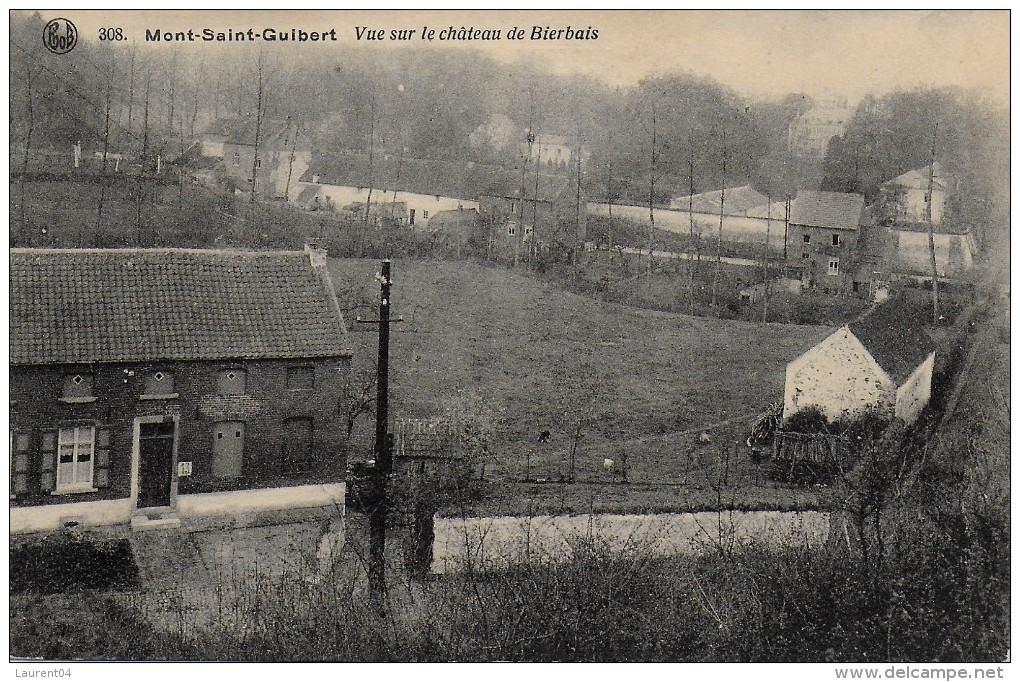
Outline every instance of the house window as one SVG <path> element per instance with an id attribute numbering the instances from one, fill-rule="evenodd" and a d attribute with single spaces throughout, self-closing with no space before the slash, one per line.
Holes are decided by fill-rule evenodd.
<path id="1" fill-rule="evenodd" d="M 510 210 L 511 214 L 516 214 L 516 202 L 510 202 Z"/>
<path id="2" fill-rule="evenodd" d="M 313 422 L 311 418 L 303 417 L 286 418 L 283 422 L 282 467 L 285 472 L 300 472 L 309 470 L 312 462 L 313 428 Z"/>
<path id="3" fill-rule="evenodd" d="M 507 225 L 507 235 L 512 237 L 516 235 L 516 225 L 512 223 Z"/>
<path id="4" fill-rule="evenodd" d="M 860 282 L 858 281 L 853 281 L 852 284 L 852 291 L 855 293 L 859 293 L 860 289 Z"/>
<path id="5" fill-rule="evenodd" d="M 147 374 L 144 378 L 144 395 L 149 396 L 168 396 L 175 395 L 175 378 L 173 373 L 165 370 L 159 370 Z"/>
<path id="6" fill-rule="evenodd" d="M 235 151 L 233 157 L 233 165 L 235 166 L 239 166 L 241 160 L 239 152 Z"/>
<path id="7" fill-rule="evenodd" d="M 57 493 L 91 490 L 93 483 L 93 453 L 95 438 L 95 428 L 91 426 L 80 426 L 59 429 L 56 486 Z"/>
<path id="8" fill-rule="evenodd" d="M 530 226 L 525 226 L 525 230 L 524 232 L 525 236 L 529 236 L 533 234 L 534 230 L 533 226 L 528 225 Z"/>
<path id="9" fill-rule="evenodd" d="M 428 220 L 429 216 L 429 212 L 426 210 L 422 210 L 422 219 L 424 220 Z"/>
<path id="10" fill-rule="evenodd" d="M 809 253 L 807 252 L 802 252 L 802 259 L 808 259 L 809 257 Z"/>
<path id="11" fill-rule="evenodd" d="M 832 246 L 839 246 L 841 245 L 841 241 L 840 236 L 838 233 L 836 233 L 832 235 Z"/>
<path id="12" fill-rule="evenodd" d="M 811 238 L 810 234 L 804 234 L 803 237 L 803 243 L 808 244 L 810 244 L 811 240 Z"/>
<path id="13" fill-rule="evenodd" d="M 63 383 L 62 398 L 67 401 L 72 401 L 85 402 L 94 400 L 93 385 L 93 375 L 88 373 L 80 373 L 65 376 Z"/>
<path id="14" fill-rule="evenodd" d="M 244 395 L 246 391 L 246 375 L 245 370 L 234 368 L 219 371 L 217 378 L 217 393 L 221 395 Z"/>
<path id="15" fill-rule="evenodd" d="M 254 161 L 254 166 L 257 170 L 261 168 L 261 159 L 256 158 Z"/>
<path id="16" fill-rule="evenodd" d="M 293 390 L 314 389 L 314 368 L 309 366 L 305 367 L 292 367 L 287 369 L 287 388 Z"/>
<path id="17" fill-rule="evenodd" d="M 828 267 L 828 275 L 839 275 L 839 259 L 834 258 L 829 260 Z"/>

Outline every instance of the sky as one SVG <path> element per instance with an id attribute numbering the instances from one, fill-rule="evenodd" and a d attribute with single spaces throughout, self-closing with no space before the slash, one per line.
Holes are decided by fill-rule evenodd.
<path id="1" fill-rule="evenodd" d="M 62 15 L 75 23 L 84 39 L 96 40 L 100 26 L 122 27 L 127 40 L 121 45 L 144 44 L 144 30 L 226 29 L 335 30 L 340 44 L 362 45 L 365 50 L 391 49 L 403 45 L 427 45 L 433 49 L 477 48 L 507 63 L 522 59 L 541 63 L 557 73 L 580 73 L 620 86 L 634 85 L 647 76 L 678 71 L 706 74 L 746 96 L 774 97 L 801 91 L 816 98 L 858 100 L 863 96 L 922 86 L 961 86 L 974 88 L 1003 103 L 1009 102 L 1009 11 L 891 10 L 818 11 L 742 10 L 698 11 L 664 10 L 624 11 L 358 11 L 68 11 L 40 13 L 46 19 Z M 421 40 L 424 26 L 437 29 L 466 27 L 501 31 L 503 38 L 497 42 Z M 556 29 L 595 29 L 598 40 L 530 40 L 533 26 Z M 410 42 L 356 40 L 357 26 L 389 30 L 416 29 Z M 525 28 L 525 40 L 506 40 L 506 32 L 513 27 Z M 208 42 L 181 44 L 180 49 L 211 52 Z M 264 49 L 285 52 L 288 43 L 266 43 Z M 222 55 L 242 46 L 223 45 Z M 333 43 L 324 43 L 324 56 Z"/>

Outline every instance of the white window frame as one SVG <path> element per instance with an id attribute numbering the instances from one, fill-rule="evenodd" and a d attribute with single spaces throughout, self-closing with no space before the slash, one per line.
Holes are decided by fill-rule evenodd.
<path id="1" fill-rule="evenodd" d="M 507 236 L 512 237 L 516 236 L 516 225 L 511 223 L 507 225 Z"/>
<path id="2" fill-rule="evenodd" d="M 97 490 L 93 485 L 95 457 L 96 427 L 92 426 L 72 426 L 59 428 L 58 432 L 55 494 L 82 492 L 93 492 Z M 61 462 L 68 450 L 71 458 L 68 462 Z"/>
<path id="3" fill-rule="evenodd" d="M 842 245 L 842 241 L 841 236 L 837 233 L 832 234 L 832 246 L 838 247 Z"/>
<path id="4" fill-rule="evenodd" d="M 839 275 L 839 267 L 840 263 L 838 258 L 830 258 L 828 265 L 828 275 L 832 276 Z"/>

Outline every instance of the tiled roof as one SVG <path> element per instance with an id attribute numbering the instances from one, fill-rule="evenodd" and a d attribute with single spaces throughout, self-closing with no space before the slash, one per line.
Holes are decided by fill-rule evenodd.
<path id="1" fill-rule="evenodd" d="M 311 266 L 308 253 L 172 249 L 11 249 L 10 254 L 10 350 L 11 364 L 79 363 L 124 361 L 333 357 L 348 354 L 350 346 L 342 315 L 330 279 Z"/>
<path id="2" fill-rule="evenodd" d="M 313 176 L 319 176 L 319 183 L 348 187 L 365 188 L 371 184 L 375 190 L 404 192 L 474 201 L 483 196 L 516 197 L 520 196 L 521 176 L 520 170 L 513 170 L 485 164 L 406 158 L 401 159 L 394 154 L 376 155 L 370 167 L 368 155 L 363 153 L 340 153 L 315 155 L 300 181 L 312 183 Z M 554 201 L 563 195 L 569 183 L 567 179 L 559 175 L 540 174 L 538 196 L 540 201 Z M 524 181 L 526 199 L 531 200 L 535 195 L 534 164 L 527 168 Z"/>
<path id="3" fill-rule="evenodd" d="M 864 207 L 864 196 L 856 194 L 800 190 L 791 205 L 789 222 L 796 225 L 851 230 L 855 230 L 859 227 Z"/>
<path id="4" fill-rule="evenodd" d="M 753 208 L 766 205 L 768 197 L 759 193 L 749 186 L 726 188 L 723 212 L 727 215 L 745 215 L 747 211 Z M 671 207 L 682 210 L 686 210 L 693 205 L 693 212 L 718 214 L 723 200 L 723 190 L 716 190 L 708 192 L 673 198 L 670 203 Z"/>
<path id="5" fill-rule="evenodd" d="M 850 331 L 857 337 L 880 366 L 900 385 L 935 349 L 934 342 L 925 329 L 925 325 L 930 321 L 930 310 L 904 299 L 892 298 L 884 303 L 876 306 L 865 315 L 849 324 Z"/>
<path id="6" fill-rule="evenodd" d="M 232 117 L 218 119 L 212 122 L 202 135 L 208 137 L 223 137 L 226 144 L 254 146 L 257 128 L 260 146 L 267 147 L 282 145 L 288 134 L 288 125 L 286 121 L 282 121 L 263 118 L 260 124 L 256 127 L 256 119 L 252 116 Z"/>

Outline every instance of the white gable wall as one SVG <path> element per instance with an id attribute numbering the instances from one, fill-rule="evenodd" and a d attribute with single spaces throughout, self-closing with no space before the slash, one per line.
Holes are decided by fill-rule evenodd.
<path id="1" fill-rule="evenodd" d="M 896 384 L 873 358 L 848 328 L 843 327 L 787 365 L 783 417 L 787 418 L 805 407 L 816 406 L 830 419 L 861 413 L 870 407 L 893 413 L 897 399 Z"/>
<path id="2" fill-rule="evenodd" d="M 920 364 L 897 391 L 896 395 L 895 412 L 896 417 L 908 423 L 912 423 L 927 404 L 931 395 L 931 387 L 934 362 L 934 353 L 930 353 L 924 362 Z"/>

